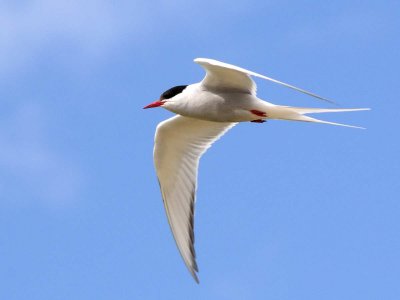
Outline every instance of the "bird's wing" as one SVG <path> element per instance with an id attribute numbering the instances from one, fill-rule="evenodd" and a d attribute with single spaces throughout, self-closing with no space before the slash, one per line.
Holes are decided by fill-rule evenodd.
<path id="1" fill-rule="evenodd" d="M 255 95 L 257 88 L 255 82 L 250 78 L 251 72 L 241 68 L 228 64 L 214 60 L 210 59 L 200 58 L 196 58 L 194 61 L 202 66 L 206 70 L 206 75 L 202 81 L 202 85 L 211 90 L 233 91 L 238 92 L 250 93 Z"/>
<path id="2" fill-rule="evenodd" d="M 219 138 L 228 130 L 233 127 L 236 123 L 213 122 L 184 117 L 179 115 L 171 118 L 160 123 L 157 127 L 155 136 L 154 157 L 154 161 L 164 204 L 169 223 L 177 245 L 184 261 L 194 279 L 198 282 L 196 273 L 198 270 L 195 258 L 193 225 L 195 197 L 197 181 L 197 176 L 199 160 L 203 153 Z"/>
<path id="3" fill-rule="evenodd" d="M 302 89 L 277 80 L 236 66 L 211 59 L 203 58 L 197 58 L 193 60 L 202 66 L 206 71 L 206 75 L 202 82 L 202 85 L 209 89 L 215 90 L 219 90 L 240 91 L 256 95 L 256 85 L 250 76 L 253 76 L 268 80 L 273 82 L 306 94 L 319 99 L 332 103 L 334 102 L 315 94 Z"/>

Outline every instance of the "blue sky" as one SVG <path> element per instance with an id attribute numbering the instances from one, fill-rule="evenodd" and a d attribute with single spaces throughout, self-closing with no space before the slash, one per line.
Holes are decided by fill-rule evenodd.
<path id="1" fill-rule="evenodd" d="M 400 5 L 398 1 L 160 1 L 74 1 L 27 0 L 0 2 L 0 299 L 372 299 L 400 299 L 400 254 L 399 221 L 400 166 L 398 126 L 399 99 Z M 235 64 L 298 86 L 337 101 L 342 107 L 371 107 L 373 111 L 326 115 L 324 119 L 368 127 L 360 130 L 314 124 L 273 121 L 263 124 L 246 123 L 238 125 L 210 149 L 201 161 L 195 225 L 200 285 L 195 284 L 182 262 L 168 227 L 152 162 L 153 135 L 157 124 L 172 114 L 161 109 L 142 111 L 143 106 L 153 101 L 165 90 L 175 85 L 192 83 L 203 79 L 203 70 L 191 61 L 196 57 L 208 57 Z M 310 107 L 332 107 L 327 104 L 265 81 L 257 80 L 259 97 L 274 103 Z"/>

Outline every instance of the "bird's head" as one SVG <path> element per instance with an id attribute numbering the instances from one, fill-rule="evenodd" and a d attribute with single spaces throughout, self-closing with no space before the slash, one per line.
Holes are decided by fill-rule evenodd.
<path id="1" fill-rule="evenodd" d="M 162 93 L 159 99 L 158 100 L 151 103 L 144 107 L 144 109 L 157 107 L 161 106 L 166 105 L 169 103 L 167 102 L 172 102 L 174 97 L 182 93 L 184 89 L 188 86 L 186 85 L 179 85 L 181 86 L 176 86 L 169 89 Z"/>

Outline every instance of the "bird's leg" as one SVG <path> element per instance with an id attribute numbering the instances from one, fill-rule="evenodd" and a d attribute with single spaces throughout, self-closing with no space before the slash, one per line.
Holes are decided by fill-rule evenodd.
<path id="1" fill-rule="evenodd" d="M 257 110 L 250 110 L 251 113 L 257 116 L 262 117 L 267 117 L 267 114 L 264 112 Z"/>
<path id="2" fill-rule="evenodd" d="M 257 110 L 250 110 L 251 113 L 259 117 L 267 117 L 267 114 L 264 112 Z M 265 120 L 261 119 L 258 119 L 250 121 L 253 122 L 258 123 L 262 123 L 266 122 Z"/>

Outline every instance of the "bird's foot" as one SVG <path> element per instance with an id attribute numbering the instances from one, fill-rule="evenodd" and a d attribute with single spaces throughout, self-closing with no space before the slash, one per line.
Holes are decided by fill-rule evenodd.
<path id="1" fill-rule="evenodd" d="M 258 123 L 262 123 L 267 122 L 265 120 L 261 119 L 258 119 L 250 121 L 251 122 Z"/>

